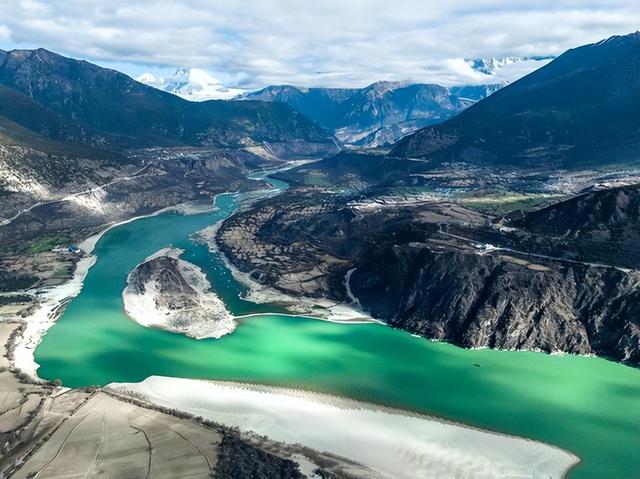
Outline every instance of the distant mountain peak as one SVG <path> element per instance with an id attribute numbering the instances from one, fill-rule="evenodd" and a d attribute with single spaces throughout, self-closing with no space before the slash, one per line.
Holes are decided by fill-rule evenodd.
<path id="1" fill-rule="evenodd" d="M 522 58 L 518 57 L 509 57 L 499 58 L 492 57 L 488 58 L 471 59 L 467 61 L 475 71 L 488 75 L 492 74 L 497 70 L 504 67 L 504 66 L 522 61 Z"/>
<path id="2" fill-rule="evenodd" d="M 515 56 L 509 56 L 505 57 L 495 57 L 485 58 L 469 59 L 465 60 L 470 66 L 476 72 L 491 76 L 500 70 L 511 65 L 524 62 L 541 61 L 550 60 L 554 58 L 553 56 L 527 56 L 523 57 Z"/>
<path id="3" fill-rule="evenodd" d="M 152 74 L 147 72 L 143 74 L 136 78 L 137 81 L 144 84 L 152 86 L 158 82 L 158 79 Z"/>
<path id="4" fill-rule="evenodd" d="M 241 89 L 228 88 L 219 80 L 211 75 L 203 69 L 186 67 L 179 67 L 171 77 L 165 78 L 158 78 L 150 73 L 144 73 L 135 79 L 139 82 L 147 85 L 179 96 L 185 99 L 193 101 L 202 101 L 216 99 L 231 99 L 242 93 Z"/>

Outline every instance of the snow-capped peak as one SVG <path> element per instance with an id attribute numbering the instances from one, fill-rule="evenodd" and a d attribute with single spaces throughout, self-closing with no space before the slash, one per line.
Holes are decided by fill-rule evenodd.
<path id="1" fill-rule="evenodd" d="M 495 73 L 499 69 L 512 64 L 519 62 L 523 60 L 523 58 L 517 57 L 511 57 L 497 58 L 491 57 L 493 58 L 485 58 L 470 60 L 469 61 L 473 69 L 481 73 L 488 75 Z"/>
<path id="2" fill-rule="evenodd" d="M 158 82 L 157 78 L 152 74 L 147 72 L 143 74 L 136 78 L 138 82 L 146 84 L 152 86 Z"/>
<path id="3" fill-rule="evenodd" d="M 549 56 L 519 57 L 510 56 L 509 57 L 495 58 L 497 57 L 472 59 L 465 60 L 468 65 L 475 71 L 487 75 L 494 75 L 498 73 L 498 71 L 507 68 L 518 68 L 514 66 L 518 64 L 523 65 L 535 65 L 542 66 L 555 57 Z"/>
<path id="4" fill-rule="evenodd" d="M 146 73 L 137 78 L 137 81 L 161 90 L 169 92 L 191 101 L 202 101 L 214 99 L 231 99 L 241 94 L 243 90 L 225 87 L 220 81 L 202 69 L 194 68 L 180 67 L 170 78 L 157 78 L 150 73 Z"/>

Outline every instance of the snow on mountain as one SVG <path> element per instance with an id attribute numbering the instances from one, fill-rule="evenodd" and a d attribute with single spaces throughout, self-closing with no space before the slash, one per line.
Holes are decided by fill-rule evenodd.
<path id="1" fill-rule="evenodd" d="M 135 79 L 139 82 L 147 85 L 154 86 L 158 81 L 158 80 L 155 76 L 150 73 L 144 73 Z"/>
<path id="2" fill-rule="evenodd" d="M 525 60 L 524 58 L 518 57 L 505 57 L 503 58 L 489 58 L 485 59 L 483 58 L 479 59 L 467 60 L 471 65 L 474 70 L 487 75 L 493 75 L 497 70 L 509 65 Z"/>
<path id="3" fill-rule="evenodd" d="M 149 73 L 145 73 L 139 76 L 136 80 L 147 85 L 179 96 L 190 101 L 202 101 L 216 99 L 231 99 L 243 93 L 242 89 L 229 88 L 225 86 L 217 79 L 212 76 L 204 70 L 196 68 L 179 68 L 170 78 L 157 78 L 153 75 Z"/>
<path id="4" fill-rule="evenodd" d="M 492 78 L 497 82 L 511 82 L 543 66 L 551 61 L 555 57 L 549 56 L 519 57 L 511 56 L 509 57 L 496 58 L 494 57 L 490 58 L 468 59 L 464 61 L 473 71 Z"/>

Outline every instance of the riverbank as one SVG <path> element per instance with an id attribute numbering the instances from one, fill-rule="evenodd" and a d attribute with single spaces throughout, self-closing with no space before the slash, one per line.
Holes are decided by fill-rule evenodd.
<path id="1" fill-rule="evenodd" d="M 12 351 L 9 347 L 0 357 L 0 476 L 15 479 L 77 477 L 93 477 L 98 470 L 102 477 L 113 478 L 144 479 L 160 477 L 184 477 L 206 479 L 226 477 L 222 471 L 239 470 L 251 475 L 258 472 L 286 470 L 290 479 L 302 479 L 296 463 L 288 458 L 293 455 L 281 445 L 265 439 L 243 441 L 233 429 L 196 418 L 186 413 L 156 406 L 133 397 L 116 394 L 102 389 L 90 388 L 70 389 L 43 382 L 31 382 L 12 368 Z M 9 345 L 12 337 L 19 332 L 23 325 L 14 322 L 0 322 L 0 344 Z"/>
<path id="2" fill-rule="evenodd" d="M 78 243 L 78 247 L 86 256 L 77 262 L 72 278 L 63 284 L 39 289 L 29 292 L 37 297 L 38 303 L 29 313 L 21 319 L 26 325 L 22 335 L 16 338 L 14 366 L 34 380 L 39 380 L 37 373 L 38 366 L 33 357 L 35 349 L 48 329 L 53 326 L 69 302 L 81 292 L 86 276 L 97 259 L 92 254 L 99 240 L 112 229 L 146 218 L 154 217 L 171 212 L 187 215 L 217 211 L 216 201 L 222 195 L 235 193 L 228 192 L 216 194 L 211 202 L 192 201 L 166 207 L 145 215 L 140 215 L 107 225 L 97 233 L 90 236 Z M 318 311 L 327 313 L 322 318 L 337 321 L 359 319 L 359 315 L 347 309 L 343 311 L 339 305 L 318 303 Z M 277 194 L 280 189 L 274 187 L 266 189 L 260 189 L 247 193 L 241 207 L 248 205 L 263 195 Z M 265 170 L 251 174 L 250 179 L 260 183 L 268 174 L 292 167 L 287 166 L 271 170 Z M 310 316 L 315 308 L 312 302 L 294 313 Z M 221 222 L 220 220 L 199 234 L 206 240 L 211 238 L 206 234 L 207 230 L 215 236 L 215 231 Z M 274 297 L 271 291 L 260 295 L 256 290 L 255 299 L 263 298 L 265 302 L 270 302 Z M 279 298 L 284 302 L 292 305 L 297 302 L 297 298 Z M 302 160 L 294 165 L 308 163 L 310 160 Z"/>
<path id="3" fill-rule="evenodd" d="M 107 389 L 135 394 L 161 406 L 177 408 L 208 419 L 287 443 L 297 443 L 309 448 L 348 458 L 370 469 L 370 477 L 399 479 L 457 477 L 492 478 L 504 477 L 561 478 L 579 461 L 575 455 L 542 443 L 467 427 L 437 418 L 420 415 L 328 395 L 286 389 L 235 383 L 193 380 L 153 376 L 140 383 L 113 383 Z"/>
<path id="4" fill-rule="evenodd" d="M 26 325 L 21 334 L 16 336 L 12 348 L 14 352 L 13 366 L 36 381 L 40 379 L 37 374 L 38 365 L 34 358 L 34 351 L 48 329 L 52 327 L 63 312 L 67 304 L 81 292 L 86 277 L 90 269 L 98 259 L 92 254 L 98 241 L 109 231 L 120 226 L 145 218 L 156 216 L 180 207 L 180 204 L 162 209 L 146 215 L 141 215 L 108 225 L 99 232 L 78 243 L 78 248 L 86 255 L 76 263 L 72 278 L 68 281 L 59 285 L 27 291 L 36 297 L 38 303 L 32 308 L 30 313 L 19 319 Z"/>
<path id="5" fill-rule="evenodd" d="M 63 312 L 67 304 L 80 293 L 89 270 L 96 262 L 97 258 L 92 254 L 99 240 L 107 233 L 113 229 L 145 218 L 149 218 L 171 212 L 175 212 L 185 215 L 193 215 L 208 212 L 216 211 L 215 201 L 219 196 L 228 193 L 220 193 L 215 195 L 212 201 L 192 201 L 162 208 L 154 212 L 144 215 L 140 215 L 107 225 L 97 233 L 90 236 L 78 243 L 77 247 L 86 255 L 76 263 L 72 278 L 68 281 L 59 285 L 26 291 L 37 298 L 37 304 L 31 309 L 30 313 L 20 318 L 25 325 L 22 334 L 16 337 L 12 346 L 14 350 L 14 366 L 35 381 L 39 380 L 37 373 L 38 365 L 34 359 L 34 351 L 48 329 L 52 327 Z"/>
<path id="6" fill-rule="evenodd" d="M 117 227 L 142 219 L 151 217 L 170 212 L 176 212 L 185 215 L 200 214 L 200 213 L 216 211 L 215 202 L 218 196 L 224 194 L 228 194 L 228 192 L 216 194 L 211 202 L 207 201 L 205 206 L 202 201 L 188 202 L 166 207 L 145 215 L 139 215 L 122 221 L 107 225 L 104 229 L 80 242 L 77 246 L 87 254 L 91 254 L 94 250 L 97 243 L 108 231 Z"/>
<path id="7" fill-rule="evenodd" d="M 185 336 L 140 326 L 123 316 L 121 296 L 124 278 L 140 261 L 169 244 L 186 250 L 185 258 L 201 266 L 231 311 L 250 314 L 270 309 L 236 299 L 243 291 L 216 255 L 209 254 L 205 245 L 193 243 L 193 234 L 236 210 L 237 198 L 230 194 L 219 200 L 220 214 L 195 216 L 165 215 L 121 227 L 98 245 L 99 261 L 87 278 L 82 295 L 70 305 L 59 325 L 49 332 L 37 352 L 43 378 L 62 378 L 66 384 L 79 387 L 116 381 L 139 382 L 152 375 L 263 383 L 284 387 L 298 387 L 405 409 L 436 414 L 480 427 L 558 445 L 580 456 L 584 462 L 575 470 L 575 477 L 602 477 L 602 470 L 615 471 L 617 476 L 635 462 L 629 451 L 633 421 L 626 412 L 627 426 L 620 429 L 620 413 L 630 408 L 628 391 L 634 391 L 632 373 L 602 361 L 573 358 L 551 358 L 542 354 L 469 351 L 410 337 L 407 333 L 376 325 L 333 325 L 323 321 L 306 320 L 278 314 L 244 322 L 235 333 L 216 340 L 194 341 Z M 599 417 L 599 422 L 583 421 L 584 417 Z M 579 398 L 590 397 L 588 403 Z"/>
<path id="8" fill-rule="evenodd" d="M 13 347 L 14 353 L 13 366 L 34 380 L 38 380 L 37 372 L 38 366 L 34 358 L 34 351 L 48 329 L 53 326 L 64 310 L 66 305 L 81 292 L 85 278 L 89 270 L 96 262 L 96 256 L 87 256 L 77 262 L 72 279 L 58 286 L 37 290 L 32 292 L 37 299 L 37 304 L 29 315 L 21 319 L 25 326 L 21 333 L 15 337 Z"/>
<path id="9" fill-rule="evenodd" d="M 243 299 L 259 304 L 276 303 L 284 304 L 293 316 L 301 316 L 338 323 L 371 323 L 386 324 L 382 321 L 373 318 L 355 305 L 340 304 L 325 298 L 311 298 L 304 296 L 295 296 L 283 293 L 267 285 L 263 285 L 254 280 L 249 273 L 243 272 L 234 265 L 222 251 L 218 250 L 213 238 L 209 244 L 210 251 L 218 253 L 224 264 L 232 274 L 235 279 L 249 290 Z"/>
<path id="10" fill-rule="evenodd" d="M 372 322 L 384 324 L 382 321 L 375 319 L 361 308 L 359 303 L 345 304 L 339 303 L 326 298 L 311 298 L 303 295 L 295 296 L 280 291 L 270 286 L 262 284 L 253 279 L 250 274 L 242 271 L 233 263 L 219 246 L 217 239 L 217 232 L 225 218 L 198 232 L 198 235 L 208 247 L 210 252 L 218 255 L 235 280 L 247 288 L 247 293 L 244 297 L 245 300 L 259 304 L 277 303 L 282 304 L 294 315 L 340 323 L 344 322 L 355 323 Z M 286 184 L 277 180 L 272 180 L 276 186 L 265 190 L 257 190 L 243 199 L 234 214 L 248 209 L 258 200 L 279 194 L 286 188 Z M 254 180 L 261 181 L 271 174 L 292 168 L 288 167 L 261 171 L 249 176 Z M 299 165 L 306 164 L 317 160 L 302 160 Z"/>

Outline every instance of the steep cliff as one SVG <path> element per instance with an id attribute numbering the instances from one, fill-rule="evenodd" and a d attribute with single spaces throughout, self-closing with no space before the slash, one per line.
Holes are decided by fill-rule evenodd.
<path id="1" fill-rule="evenodd" d="M 593 192 L 526 215 L 521 221 L 504 227 L 498 219 L 470 211 L 452 202 L 430 200 L 406 205 L 386 204 L 367 200 L 365 192 L 352 195 L 337 194 L 312 188 L 300 188 L 258 204 L 224 222 L 218 233 L 218 243 L 230 260 L 258 281 L 289 294 L 330 298 L 336 301 L 357 301 L 369 314 L 392 325 L 430 338 L 449 341 L 464 347 L 488 347 L 506 349 L 527 349 L 601 355 L 632 364 L 640 364 L 640 273 L 623 264 L 607 231 L 619 224 L 627 225 L 630 232 L 637 231 L 635 188 L 627 188 Z M 579 232 L 574 238 L 567 231 L 604 231 L 600 241 L 586 257 Z M 577 205 L 618 204 L 617 208 L 586 208 L 587 214 L 579 215 Z M 550 218 L 558 218 L 557 228 Z"/>
<path id="2" fill-rule="evenodd" d="M 390 324 L 434 339 L 445 340 L 467 347 L 487 347 L 505 349 L 537 349 L 549 352 L 563 351 L 573 353 L 601 355 L 636 364 L 640 362 L 640 292 L 638 288 L 640 274 L 624 272 L 613 268 L 594 268 L 582 265 L 553 262 L 526 264 L 495 256 L 456 251 L 434 251 L 422 245 L 392 245 L 378 256 L 366 258 L 351 276 L 351 289 L 364 307 Z"/>

